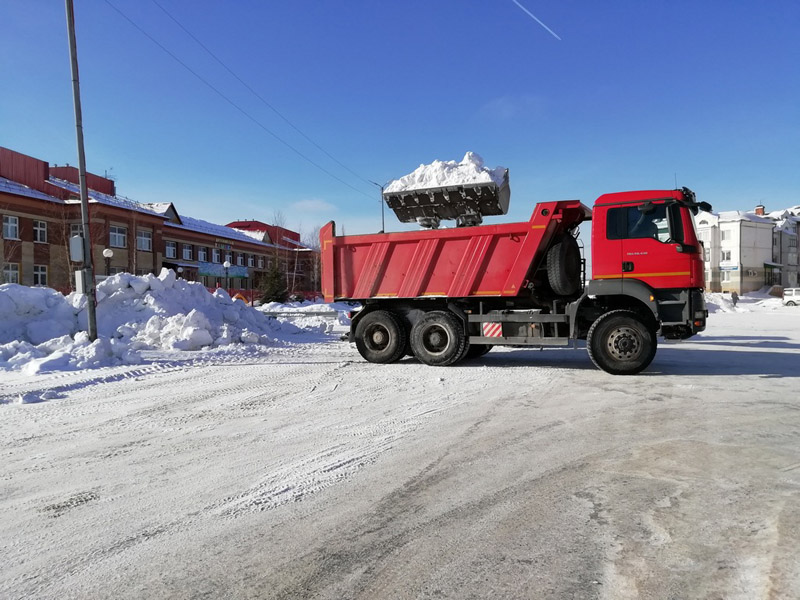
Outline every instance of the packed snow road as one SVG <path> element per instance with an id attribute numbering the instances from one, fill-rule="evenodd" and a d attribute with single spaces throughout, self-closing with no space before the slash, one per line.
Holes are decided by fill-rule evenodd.
<path id="1" fill-rule="evenodd" d="M 411 359 L 385 366 L 363 363 L 350 345 L 329 335 L 321 342 L 222 352 L 152 354 L 146 364 L 29 377 L 3 373 L 0 395 L 0 598 L 788 598 L 800 596 L 800 397 L 800 310 L 772 304 L 712 314 L 707 333 L 684 343 L 662 344 L 651 368 L 637 377 L 615 377 L 595 369 L 584 350 L 497 350 L 476 361 L 447 368 L 423 367 Z"/>

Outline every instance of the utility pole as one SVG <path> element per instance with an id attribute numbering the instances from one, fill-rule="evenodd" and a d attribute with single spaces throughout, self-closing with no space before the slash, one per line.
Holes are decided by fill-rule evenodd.
<path id="1" fill-rule="evenodd" d="M 369 180 L 368 181 L 379 188 L 381 192 L 380 200 L 381 210 L 381 229 L 380 233 L 385 233 L 384 205 L 383 193 L 385 185 L 381 185 L 373 181 Z"/>
<path id="2" fill-rule="evenodd" d="M 87 294 L 88 334 L 91 341 L 97 340 L 96 301 L 96 293 L 91 244 L 89 215 L 88 192 L 86 178 L 86 170 L 82 121 L 75 28 L 73 0 L 66 0 L 66 11 L 71 67 L 74 106 L 79 168 L 80 192 L 83 238 L 83 267 L 84 281 L 88 285 Z"/>

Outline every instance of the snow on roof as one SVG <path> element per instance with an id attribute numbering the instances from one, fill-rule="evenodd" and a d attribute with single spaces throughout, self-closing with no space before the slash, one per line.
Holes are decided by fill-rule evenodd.
<path id="1" fill-rule="evenodd" d="M 244 230 L 236 228 L 230 228 L 225 226 L 226 229 L 230 229 L 238 232 L 259 242 L 264 242 L 264 238 L 267 230 L 262 231 L 256 230 Z"/>
<path id="2" fill-rule="evenodd" d="M 173 204 L 170 202 L 162 202 L 160 203 L 141 203 L 141 205 L 146 207 L 160 215 L 164 215 L 169 209 Z"/>
<path id="3" fill-rule="evenodd" d="M 695 216 L 695 220 L 698 225 L 716 225 L 719 220 L 719 216 L 712 212 L 703 211 L 699 211 L 697 215 Z"/>
<path id="4" fill-rule="evenodd" d="M 759 216 L 754 213 L 745 211 L 723 211 L 719 213 L 720 221 L 730 222 L 739 221 L 746 221 L 774 225 L 774 221 L 766 217 Z"/>
<path id="5" fill-rule="evenodd" d="M 88 192 L 89 201 L 111 206 L 119 207 L 128 210 L 160 216 L 163 216 L 147 206 L 125 197 L 117 196 L 112 196 L 93 190 L 89 189 Z M 68 181 L 50 177 L 48 182 L 56 186 L 76 194 L 80 194 L 80 186 Z M 76 199 L 69 199 L 64 202 L 71 205 L 80 201 Z"/>
<path id="6" fill-rule="evenodd" d="M 260 239 L 251 236 L 250 232 L 246 232 L 213 223 L 199 219 L 181 215 L 182 224 L 167 221 L 163 225 L 171 227 L 210 234 L 220 238 L 224 238 L 258 244 L 262 246 L 272 248 L 276 247 L 283 248 L 287 247 L 264 242 Z"/>
<path id="7" fill-rule="evenodd" d="M 31 188 L 20 183 L 1 177 L 0 178 L 0 192 L 4 192 L 13 194 L 52 202 L 60 204 L 64 204 L 64 201 L 60 199 Z"/>
<path id="8" fill-rule="evenodd" d="M 384 191 L 388 193 L 439 187 L 464 185 L 476 183 L 493 183 L 502 186 L 505 181 L 507 170 L 504 166 L 491 169 L 484 167 L 484 161 L 477 153 L 467 152 L 461 162 L 436 160 L 427 165 L 421 165 L 411 173 L 391 182 Z"/>

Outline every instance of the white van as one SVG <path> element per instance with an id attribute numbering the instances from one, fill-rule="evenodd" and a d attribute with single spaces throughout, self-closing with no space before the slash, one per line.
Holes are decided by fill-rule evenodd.
<path id="1" fill-rule="evenodd" d="M 800 288 L 785 288 L 783 292 L 783 296 L 782 301 L 784 305 L 789 306 L 795 306 L 800 305 Z"/>

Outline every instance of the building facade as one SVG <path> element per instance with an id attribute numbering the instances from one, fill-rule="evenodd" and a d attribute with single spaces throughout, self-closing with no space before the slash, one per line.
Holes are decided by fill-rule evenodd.
<path id="1" fill-rule="evenodd" d="M 701 212 L 695 218 L 699 238 L 704 247 L 706 289 L 710 291 L 746 293 L 768 286 L 796 287 L 798 279 L 797 236 L 799 218 L 789 209 L 775 213 L 765 214 L 764 207 L 760 205 L 753 211 L 732 211 L 713 213 Z"/>
<path id="2" fill-rule="evenodd" d="M 92 258 L 96 275 L 107 275 L 123 272 L 138 274 L 157 273 L 164 267 L 175 269 L 184 279 L 201 282 L 209 288 L 224 287 L 235 290 L 254 290 L 271 269 L 276 268 L 285 275 L 288 292 L 308 295 L 317 291 L 319 279 L 313 280 L 319 253 L 302 245 L 297 232 L 265 225 L 260 233 L 212 223 L 180 214 L 172 203 L 140 203 L 117 195 L 115 181 L 87 173 Z M 74 289 L 74 271 L 81 265 L 69 259 L 69 238 L 82 232 L 77 168 L 50 166 L 47 162 L 0 147 L 0 213 L 3 223 L 0 251 L 1 262 L 0 283 L 11 282 L 26 285 L 45 285 L 65 292 Z"/>

